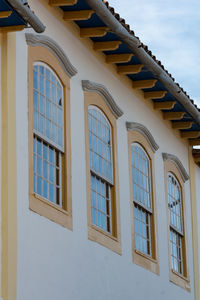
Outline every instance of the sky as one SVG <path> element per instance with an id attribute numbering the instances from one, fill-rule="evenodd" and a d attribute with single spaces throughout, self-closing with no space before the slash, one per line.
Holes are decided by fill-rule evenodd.
<path id="1" fill-rule="evenodd" d="M 116 12 L 119 13 L 122 18 L 124 18 L 131 28 L 144 44 L 146 44 L 156 58 L 161 61 L 164 66 L 180 85 L 195 102 L 200 108 L 200 21 L 200 0 L 115 0 L 108 0 L 109 4 L 114 7 Z"/>

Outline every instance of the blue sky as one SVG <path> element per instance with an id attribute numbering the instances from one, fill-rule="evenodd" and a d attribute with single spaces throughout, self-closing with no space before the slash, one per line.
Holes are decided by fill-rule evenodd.
<path id="1" fill-rule="evenodd" d="M 108 0 L 111 6 L 124 18 L 131 28 L 140 39 L 162 63 L 175 79 L 184 89 L 200 108 L 200 21 L 200 0 L 122 0 Z"/>

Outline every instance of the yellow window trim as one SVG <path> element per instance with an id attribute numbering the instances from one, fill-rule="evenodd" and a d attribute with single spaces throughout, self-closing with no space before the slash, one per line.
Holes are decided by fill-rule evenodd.
<path id="1" fill-rule="evenodd" d="M 1 37 L 2 38 L 1 43 L 1 62 L 2 66 L 1 71 L 1 126 L 2 133 L 1 140 L 1 154 L 2 158 L 1 173 L 1 201 L 2 199 L 1 208 L 2 208 L 1 215 L 2 220 L 1 222 L 2 244 L 1 248 L 2 252 L 1 260 L 2 265 L 1 274 L 1 295 L 3 299 L 16 300 L 17 296 L 17 271 L 18 245 L 17 247 L 18 240 L 17 217 L 17 171 L 16 128 L 16 33 L 3 33 Z"/>
<path id="2" fill-rule="evenodd" d="M 71 145 L 70 110 L 70 80 L 56 58 L 50 51 L 43 47 L 34 47 L 28 46 L 28 81 L 29 109 L 29 201 L 29 208 L 33 211 L 51 220 L 56 223 L 61 225 L 71 230 L 72 230 L 72 203 L 71 180 Z M 34 193 L 33 178 L 33 62 L 42 62 L 48 65 L 56 74 L 60 80 L 63 86 L 64 92 L 64 126 L 65 148 L 65 152 L 63 156 L 62 163 L 62 208 L 54 204 L 40 196 Z"/>
<path id="3" fill-rule="evenodd" d="M 154 154 L 152 149 L 150 145 L 143 135 L 137 131 L 133 130 L 128 132 L 128 143 L 129 167 L 130 189 L 130 198 L 131 216 L 132 238 L 132 258 L 134 263 L 158 275 L 160 274 L 159 257 L 158 253 L 157 232 L 157 212 L 156 208 L 155 189 L 155 182 L 154 159 Z M 131 163 L 132 165 L 131 156 L 131 143 L 136 143 L 140 144 L 147 154 L 150 160 L 151 173 L 152 201 L 151 229 L 152 258 L 136 249 L 135 243 L 134 216 L 134 206 L 132 197 L 133 193 L 132 180 L 132 172 Z"/>
<path id="4" fill-rule="evenodd" d="M 190 291 L 190 279 L 189 274 L 188 259 L 187 255 L 188 255 L 187 246 L 187 242 L 186 221 L 185 203 L 184 182 L 179 171 L 175 165 L 172 161 L 164 161 L 165 184 L 166 209 L 167 213 L 167 217 L 168 237 L 168 245 L 169 267 L 169 275 L 170 281 L 179 286 L 187 290 L 188 291 Z M 183 245 L 183 264 L 184 274 L 183 276 L 173 270 L 172 271 L 171 264 L 170 243 L 170 236 L 169 223 L 168 202 L 167 175 L 169 172 L 173 174 L 176 178 L 180 186 L 181 192 L 182 202 L 183 224 L 183 241 L 182 239 Z"/>
<path id="5" fill-rule="evenodd" d="M 190 185 L 191 203 L 192 223 L 192 229 L 193 235 L 192 233 L 193 239 L 192 237 L 193 245 L 193 259 L 194 279 L 194 285 L 195 299 L 198 300 L 200 299 L 199 272 L 199 259 L 198 252 L 199 254 L 198 237 L 198 225 L 197 216 L 198 212 L 197 207 L 197 203 L 196 186 L 197 180 L 195 172 L 196 172 L 196 168 L 198 168 L 195 163 L 194 160 L 192 153 L 192 148 L 190 145 L 188 151 L 189 155 L 189 159 L 190 175 Z"/>
<path id="6" fill-rule="evenodd" d="M 121 255 L 121 235 L 120 228 L 119 205 L 119 193 L 118 186 L 119 188 L 118 179 L 118 167 L 117 144 L 116 119 L 115 117 L 101 96 L 94 92 L 84 92 L 85 102 L 84 100 L 85 120 L 86 158 L 86 173 L 87 195 L 87 208 L 88 230 L 88 236 L 89 240 L 96 242 L 117 253 Z M 111 125 L 112 132 L 112 136 L 113 166 L 113 171 L 114 187 L 112 188 L 111 195 L 112 217 L 112 222 L 113 234 L 111 235 L 105 232 L 92 224 L 91 213 L 91 194 L 90 171 L 89 148 L 88 121 L 88 107 L 91 105 L 96 106 L 105 114 Z"/>

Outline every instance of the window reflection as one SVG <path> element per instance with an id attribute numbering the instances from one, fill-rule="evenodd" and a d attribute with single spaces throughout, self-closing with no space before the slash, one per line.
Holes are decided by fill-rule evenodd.
<path id="1" fill-rule="evenodd" d="M 133 192 L 134 214 L 134 219 L 135 241 L 135 246 L 137 250 L 147 255 L 151 255 L 151 218 L 152 210 L 151 189 L 150 166 L 150 162 L 148 157 L 143 148 L 137 143 L 133 143 L 131 146 L 132 170 L 132 184 Z"/>
<path id="2" fill-rule="evenodd" d="M 170 225 L 170 242 L 171 262 L 171 266 L 173 270 L 181 274 L 183 274 L 183 267 L 182 246 L 183 231 L 182 212 L 181 191 L 178 182 L 173 174 L 169 173 L 167 178 L 168 198 L 169 223 Z"/>
<path id="3" fill-rule="evenodd" d="M 112 148 L 111 133 L 111 129 L 110 125 L 105 116 L 97 107 L 91 106 L 88 110 L 89 137 L 90 162 L 91 178 L 91 188 L 92 210 L 92 224 L 97 226 L 106 231 L 110 233 L 112 232 L 111 209 L 111 190 L 113 183 L 112 158 Z"/>
<path id="4" fill-rule="evenodd" d="M 42 63 L 35 63 L 33 67 L 33 106 L 34 146 L 34 192 L 56 204 L 62 205 L 62 188 L 61 184 L 62 170 L 61 171 L 62 164 L 61 162 L 64 151 L 64 125 L 63 94 L 63 88 L 59 80 L 48 66 Z"/>

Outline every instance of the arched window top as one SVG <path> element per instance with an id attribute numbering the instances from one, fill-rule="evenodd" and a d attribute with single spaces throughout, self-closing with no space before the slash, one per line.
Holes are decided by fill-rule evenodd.
<path id="1" fill-rule="evenodd" d="M 183 234 L 182 214 L 182 209 L 181 190 L 180 185 L 176 177 L 170 172 L 168 172 L 167 177 L 168 200 L 169 218 L 170 226 L 180 233 Z"/>
<path id="2" fill-rule="evenodd" d="M 138 143 L 135 142 L 131 144 L 132 167 L 133 192 L 133 197 L 134 201 L 138 203 L 147 209 L 151 211 L 152 207 L 151 183 L 151 178 L 150 161 L 149 157 L 144 148 Z"/>
<path id="3" fill-rule="evenodd" d="M 131 144 L 131 148 L 134 148 L 137 153 L 141 155 L 143 159 L 149 160 L 149 157 L 146 151 L 143 146 L 136 142 L 135 142 Z"/>
<path id="4" fill-rule="evenodd" d="M 111 129 L 111 126 L 109 121 L 107 117 L 103 111 L 101 109 L 94 105 L 90 105 L 88 108 L 88 111 L 92 114 L 104 124 L 110 129 Z"/>
<path id="5" fill-rule="evenodd" d="M 96 106 L 88 106 L 89 136 L 90 156 L 90 164 L 91 170 L 112 184 L 113 182 L 113 177 L 112 154 L 112 135 L 111 126 L 107 118 L 103 112 Z"/>
<path id="6" fill-rule="evenodd" d="M 53 70 L 46 64 L 38 61 L 39 62 L 34 62 L 33 69 L 33 96 L 34 118 L 34 132 L 42 138 L 44 138 L 51 144 L 63 152 L 64 152 L 64 106 L 63 87 L 61 82 Z"/>

